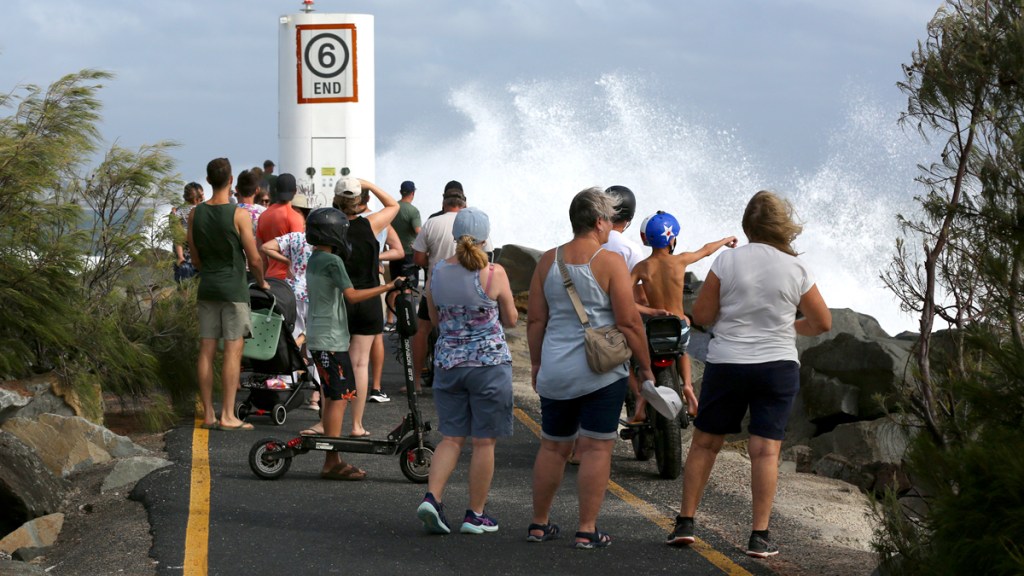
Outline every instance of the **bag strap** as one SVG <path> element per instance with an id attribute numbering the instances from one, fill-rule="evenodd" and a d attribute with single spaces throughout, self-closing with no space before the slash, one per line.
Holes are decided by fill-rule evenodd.
<path id="1" fill-rule="evenodd" d="M 573 282 L 569 274 L 561 254 L 562 246 L 559 246 L 556 250 L 556 260 L 563 279 L 563 283 L 569 295 L 571 301 L 581 323 L 585 329 L 590 328 L 589 320 Z"/>
<path id="2" fill-rule="evenodd" d="M 272 302 L 267 319 L 268 323 L 277 313 L 275 312 L 276 304 L 276 295 L 270 290 L 264 290 L 265 293 L 269 294 L 272 298 Z M 249 286 L 250 289 L 257 286 L 255 283 L 250 283 Z"/>

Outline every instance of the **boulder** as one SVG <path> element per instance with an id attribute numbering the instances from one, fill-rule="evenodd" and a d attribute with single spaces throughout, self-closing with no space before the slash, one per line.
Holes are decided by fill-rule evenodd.
<path id="1" fill-rule="evenodd" d="M 3 424 L 2 430 L 11 433 L 37 452 L 41 460 L 53 474 L 64 477 L 89 467 L 113 459 L 148 454 L 147 450 L 135 444 L 129 439 L 79 417 L 68 417 L 51 414 L 41 414 L 38 421 L 21 418 L 10 419 Z"/>
<path id="2" fill-rule="evenodd" d="M 16 561 L 8 559 L 0 559 L 0 576 L 44 576 L 48 574 L 47 570 L 40 566 L 21 561 Z"/>
<path id="3" fill-rule="evenodd" d="M 118 460 L 113 469 L 106 477 L 101 487 L 101 492 L 103 493 L 133 484 L 153 471 L 173 464 L 169 461 L 160 457 L 142 456 L 137 456 Z"/>
<path id="4" fill-rule="evenodd" d="M 860 391 L 858 387 L 843 383 L 837 378 L 828 376 L 817 371 L 813 368 L 805 365 L 801 369 L 800 397 L 804 416 L 809 420 L 819 425 L 818 432 L 831 431 L 837 424 L 856 421 L 859 415 L 859 405 Z"/>
<path id="5" fill-rule="evenodd" d="M 509 278 L 512 293 L 528 291 L 535 268 L 543 252 L 535 249 L 512 244 L 502 246 L 497 263 L 504 267 Z"/>
<path id="6" fill-rule="evenodd" d="M 10 554 L 21 548 L 33 548 L 48 547 L 54 544 L 62 528 L 64 520 L 64 513 L 55 513 L 28 521 L 15 531 L 8 534 L 0 541 L 0 550 Z"/>
<path id="7" fill-rule="evenodd" d="M 13 530 L 28 520 L 56 512 L 59 508 L 69 486 L 67 482 L 52 473 L 32 449 L 10 433 L 0 431 L 0 510 L 4 511 L 0 516 L 0 534 Z"/>
<path id="8" fill-rule="evenodd" d="M 98 384 L 88 385 L 68 386 L 53 371 L 22 380 L 13 380 L 0 382 L 0 422 L 12 417 L 34 418 L 41 414 L 48 413 L 69 416 L 79 416 L 96 423 L 102 423 L 102 409 L 101 390 Z M 11 397 L 11 404 L 4 406 L 3 396 Z M 14 395 L 27 399 L 27 401 L 14 400 Z"/>
<path id="9" fill-rule="evenodd" d="M 819 474 L 853 483 L 865 490 L 879 491 L 886 487 L 901 489 L 908 484 L 902 469 L 902 460 L 911 439 L 910 429 L 891 418 L 881 418 L 876 420 L 839 425 L 832 431 L 812 439 L 810 443 L 815 458 L 814 471 Z"/>
<path id="10" fill-rule="evenodd" d="M 813 337 L 797 336 L 797 352 L 801 354 L 806 350 L 834 338 L 840 333 L 862 338 L 890 338 L 875 318 L 846 308 L 841 309 L 830 309 L 832 316 L 832 327 L 830 331 Z"/>
<path id="11" fill-rule="evenodd" d="M 879 403 L 875 397 L 892 398 L 896 392 L 910 386 L 912 356 L 910 343 L 892 338 L 881 338 L 866 336 L 857 336 L 847 333 L 839 333 L 833 338 L 806 350 L 801 356 L 801 365 L 825 376 L 833 377 L 843 384 L 855 387 L 859 390 L 857 412 L 861 419 L 877 418 L 886 414 L 890 402 Z"/>

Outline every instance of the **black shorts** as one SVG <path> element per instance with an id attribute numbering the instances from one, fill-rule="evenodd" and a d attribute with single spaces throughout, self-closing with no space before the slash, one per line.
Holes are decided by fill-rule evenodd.
<path id="1" fill-rule="evenodd" d="M 774 440 L 783 440 L 790 413 L 800 385 L 800 365 L 794 361 L 775 361 L 755 364 L 706 364 L 696 418 L 693 423 L 698 429 L 711 434 L 722 435 L 740 432 L 742 420 L 749 408 L 751 416 L 747 431 L 751 434 Z"/>
<path id="2" fill-rule="evenodd" d="M 379 297 L 375 297 L 355 304 L 346 302 L 346 309 L 349 331 L 353 335 L 375 335 L 383 333 L 384 321 L 384 315 Z"/>
<path id="3" fill-rule="evenodd" d="M 310 350 L 323 388 L 323 395 L 329 400 L 350 400 L 356 397 L 355 379 L 351 376 L 353 371 L 348 352 L 332 351 L 322 351 Z"/>
<path id="4" fill-rule="evenodd" d="M 399 260 L 393 260 L 389 262 L 389 268 L 390 276 L 392 280 L 399 277 L 404 277 L 409 280 L 414 284 L 418 284 L 419 276 L 419 268 L 413 262 L 413 258 L 410 254 Z"/>
<path id="5" fill-rule="evenodd" d="M 429 322 L 431 320 L 429 314 L 429 305 L 426 296 L 421 296 L 417 312 L 417 317 L 422 320 Z"/>

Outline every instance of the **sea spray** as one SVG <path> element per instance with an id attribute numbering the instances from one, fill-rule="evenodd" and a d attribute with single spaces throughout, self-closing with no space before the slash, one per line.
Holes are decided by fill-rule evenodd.
<path id="1" fill-rule="evenodd" d="M 851 87 L 845 104 L 846 120 L 830 139 L 827 160 L 814 170 L 804 172 L 760 165 L 757 153 L 744 146 L 741 129 L 718 129 L 682 104 L 659 102 L 649 97 L 641 79 L 608 74 L 592 83 L 538 81 L 515 83 L 501 88 L 468 85 L 452 91 L 449 104 L 469 121 L 440 136 L 411 128 L 378 157 L 378 181 L 385 185 L 411 179 L 417 182 L 416 204 L 425 215 L 440 209 L 442 185 L 453 178 L 464 183 L 469 203 L 491 213 L 492 238 L 497 245 L 513 243 L 544 249 L 571 238 L 567 209 L 575 192 L 590 186 L 627 185 L 637 194 L 637 224 L 625 232 L 638 240 L 639 220 L 658 209 L 675 214 L 682 223 L 681 249 L 690 250 L 729 234 L 744 239 L 739 222 L 747 200 L 759 189 L 771 189 L 792 200 L 806 228 L 795 245 L 813 268 L 820 289 L 830 307 L 846 307 L 875 316 L 890 333 L 916 328 L 913 319 L 900 311 L 894 298 L 878 277 L 890 260 L 897 235 L 896 213 L 914 213 L 916 165 L 928 158 L 926 147 L 901 131 L 896 124 L 898 110 L 888 109 Z M 691 267 L 703 278 L 713 257 Z"/>

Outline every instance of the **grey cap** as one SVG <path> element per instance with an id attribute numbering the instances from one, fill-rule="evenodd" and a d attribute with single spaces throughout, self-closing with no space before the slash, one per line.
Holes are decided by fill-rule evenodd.
<path id="1" fill-rule="evenodd" d="M 468 207 L 457 212 L 453 226 L 453 235 L 456 241 L 463 236 L 470 236 L 478 243 L 482 243 L 488 240 L 490 232 L 489 218 L 487 214 L 478 208 Z"/>

